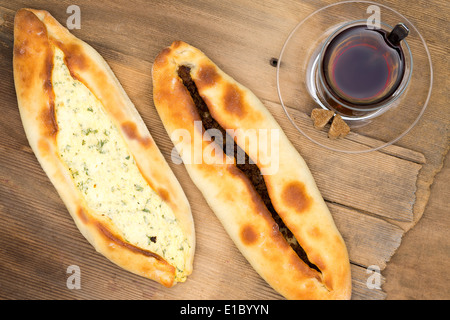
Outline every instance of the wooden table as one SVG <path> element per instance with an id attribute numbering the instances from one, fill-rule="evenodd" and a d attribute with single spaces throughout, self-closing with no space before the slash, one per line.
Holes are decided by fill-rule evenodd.
<path id="1" fill-rule="evenodd" d="M 0 119 L 0 217 L 2 224 L 0 231 L 0 299 L 282 299 L 256 273 L 235 247 L 197 189 L 192 184 L 183 166 L 170 163 L 172 145 L 156 113 L 152 98 L 151 65 L 158 52 L 175 40 L 183 40 L 201 49 L 226 72 L 253 91 L 267 106 L 309 165 L 318 185 L 347 244 L 352 265 L 353 299 L 450 299 L 449 257 L 450 247 L 447 234 L 449 226 L 449 167 L 448 160 L 436 186 L 432 183 L 442 167 L 449 145 L 448 69 L 448 37 L 449 5 L 443 1 L 387 1 L 379 2 L 404 13 L 422 33 L 430 49 L 435 71 L 433 93 L 426 112 L 415 128 L 392 147 L 361 155 L 345 155 L 321 149 L 300 135 L 285 116 L 277 96 L 275 70 L 269 63 L 270 58 L 278 56 L 286 36 L 298 22 L 310 13 L 333 1 L 151 1 L 116 1 L 112 3 L 85 1 L 1 1 L 0 6 L 0 97 L 2 113 Z M 17 106 L 12 73 L 13 22 L 15 11 L 22 7 L 45 9 L 64 25 L 69 15 L 65 10 L 74 3 L 81 8 L 81 29 L 71 30 L 75 35 L 92 45 L 107 60 L 146 123 L 183 187 L 191 204 L 196 228 L 197 246 L 193 273 L 186 282 L 167 289 L 154 282 L 126 272 L 95 252 L 79 232 L 62 202 L 32 153 L 24 133 Z M 66 282 L 69 275 L 67 268 L 72 265 L 79 266 L 81 274 L 81 289 L 68 289 Z M 369 289 L 367 268 L 374 265 L 381 269 L 382 289 Z M 377 163 L 376 169 L 368 163 Z"/>

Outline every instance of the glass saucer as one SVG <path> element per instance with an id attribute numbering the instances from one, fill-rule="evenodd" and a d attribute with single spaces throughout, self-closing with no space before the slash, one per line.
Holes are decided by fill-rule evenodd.
<path id="1" fill-rule="evenodd" d="M 398 141 L 415 126 L 425 111 L 432 91 L 433 73 L 429 50 L 422 36 L 413 24 L 405 16 L 386 6 L 378 3 L 366 1 L 345 1 L 323 7 L 313 12 L 297 24 L 288 36 L 281 50 L 277 65 L 277 88 L 280 101 L 287 116 L 297 130 L 310 140 L 323 147 L 333 151 L 349 153 L 362 153 L 381 149 Z M 324 129 L 316 129 L 310 116 L 313 109 L 322 108 L 311 93 L 309 74 L 317 59 L 318 54 L 329 36 L 337 29 L 343 25 L 352 21 L 368 19 L 370 15 L 369 5 L 379 8 L 382 25 L 394 26 L 402 21 L 409 29 L 409 34 L 406 40 L 410 49 L 414 66 L 406 90 L 390 105 L 375 117 L 369 117 L 361 122 L 343 118 L 351 128 L 351 132 L 343 138 L 333 139 L 328 137 L 329 123 Z"/>

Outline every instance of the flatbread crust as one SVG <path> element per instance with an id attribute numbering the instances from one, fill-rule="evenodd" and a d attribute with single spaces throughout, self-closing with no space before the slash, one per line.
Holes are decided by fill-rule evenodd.
<path id="1" fill-rule="evenodd" d="M 112 122 L 116 125 L 146 182 L 172 210 L 189 242 L 190 250 L 186 256 L 185 275 L 192 272 L 195 244 L 194 226 L 189 203 L 178 181 L 156 145 L 142 119 L 115 76 L 103 58 L 90 46 L 74 36 L 54 19 L 48 12 L 30 9 L 21 9 L 16 13 L 14 31 L 14 57 L 13 61 L 15 86 L 21 118 L 30 145 L 42 167 L 55 187 L 81 232 L 97 251 L 124 269 L 159 282 L 167 287 L 175 285 L 175 267 L 159 255 L 129 243 L 120 234 L 118 228 L 107 219 L 100 216 L 86 205 L 82 194 L 76 187 L 68 169 L 61 160 L 57 150 L 56 139 L 58 132 L 58 127 L 55 115 L 54 93 L 51 78 L 52 73 L 54 48 L 59 48 L 64 52 L 66 64 L 73 78 L 81 82 L 100 100 Z"/>
<path id="2" fill-rule="evenodd" d="M 238 248 L 257 272 L 277 291 L 288 299 L 349 299 L 351 295 L 351 280 L 349 259 L 345 244 L 305 162 L 289 141 L 275 120 L 254 94 L 222 71 L 201 51 L 182 41 L 175 41 L 171 46 L 162 50 L 155 60 L 152 71 L 154 103 L 165 127 L 180 155 L 190 176 Z M 281 218 L 294 235 L 312 263 L 319 268 L 320 273 L 303 262 L 282 236 L 276 223 L 246 176 L 232 163 L 228 164 L 220 154 L 213 155 L 209 153 L 211 141 L 202 134 L 204 129 L 195 125 L 195 121 L 201 120 L 193 100 L 178 73 L 180 66 L 188 66 L 193 80 L 212 117 L 225 129 L 257 130 L 261 129 L 278 130 L 279 138 L 277 146 L 279 166 L 275 173 L 263 175 L 272 204 Z M 240 133 L 236 131 L 235 141 L 257 164 L 261 171 L 270 167 L 273 159 L 244 143 L 239 138 Z M 193 162 L 194 143 L 200 139 L 202 150 L 211 158 Z M 180 128 L 189 134 L 190 139 L 181 139 L 177 132 Z"/>

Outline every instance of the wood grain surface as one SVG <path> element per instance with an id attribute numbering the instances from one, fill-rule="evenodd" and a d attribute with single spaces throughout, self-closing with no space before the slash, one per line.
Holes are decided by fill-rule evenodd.
<path id="1" fill-rule="evenodd" d="M 399 298 L 449 298 L 449 275 L 442 275 L 450 266 L 447 235 L 449 219 L 438 218 L 448 213 L 449 183 L 441 182 L 431 209 L 427 205 L 434 177 L 441 170 L 449 145 L 448 69 L 448 33 L 442 33 L 442 26 L 449 26 L 449 6 L 447 2 L 433 1 L 385 1 L 379 2 L 400 11 L 409 8 L 404 13 L 422 33 L 430 49 L 435 70 L 433 94 L 423 117 L 411 132 L 394 145 L 379 151 L 355 155 L 345 155 L 320 148 L 301 136 L 288 120 L 279 102 L 276 87 L 275 69 L 269 63 L 270 59 L 278 56 L 286 36 L 299 21 L 315 10 L 333 1 L 126 1 L 117 1 L 109 3 L 85 1 L 0 1 L 0 98 L 1 104 L 0 133 L 0 299 L 284 299 L 260 278 L 239 252 L 199 192 L 192 183 L 183 166 L 169 161 L 173 146 L 153 106 L 151 74 L 152 63 L 159 51 L 175 40 L 183 40 L 201 49 L 223 70 L 254 92 L 268 108 L 308 164 L 348 247 L 352 268 L 353 292 L 352 299 L 387 299 L 390 293 Z M 191 204 L 196 230 L 197 246 L 193 273 L 186 282 L 169 289 L 154 282 L 124 271 L 96 252 L 79 232 L 54 188 L 41 168 L 29 146 L 20 120 L 14 88 L 12 68 L 13 26 L 14 14 L 19 8 L 28 7 L 47 10 L 64 25 L 68 17 L 67 6 L 77 4 L 81 10 L 81 29 L 72 30 L 73 34 L 93 46 L 107 61 L 136 107 L 181 184 Z M 409 268 L 403 261 L 421 264 L 422 256 L 434 262 L 429 268 L 436 277 L 427 277 L 428 285 L 415 286 L 403 279 L 419 277 L 424 268 Z M 396 260 L 395 251 L 403 249 L 402 239 L 421 225 L 422 216 L 427 217 L 428 209 L 439 224 L 428 220 L 424 231 L 414 237 L 401 260 Z M 68 277 L 67 268 L 72 265 L 80 266 L 81 289 L 68 289 L 66 282 Z M 380 268 L 382 276 L 382 289 L 370 289 L 367 283 L 369 275 L 367 268 L 374 265 Z M 310 121 L 307 115 L 292 110 L 294 116 L 301 121 Z M 355 143 L 371 144 L 371 138 L 359 136 Z M 435 254 L 430 256 L 427 240 Z M 427 252 L 416 257 L 413 253 Z M 395 265 L 389 268 L 391 258 Z"/>

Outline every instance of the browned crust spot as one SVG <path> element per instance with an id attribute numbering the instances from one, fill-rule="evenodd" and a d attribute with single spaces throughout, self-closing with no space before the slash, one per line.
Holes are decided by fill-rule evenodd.
<path id="1" fill-rule="evenodd" d="M 43 135 L 48 136 L 53 136 L 57 133 L 58 128 L 55 116 L 54 95 L 51 79 L 53 66 L 53 52 L 48 39 L 47 29 L 43 22 L 33 13 L 25 9 L 20 9 L 15 16 L 15 27 L 14 31 L 15 35 L 14 44 L 14 65 L 20 72 L 21 76 L 20 80 L 23 87 L 27 88 L 33 85 L 33 79 L 31 75 L 37 73 L 42 84 L 42 89 L 48 97 L 46 105 L 42 106 L 42 110 L 39 116 L 43 126 Z M 43 64 L 35 62 L 36 57 L 42 57 L 38 61 L 42 58 Z M 30 42 L 29 38 L 33 39 Z"/>
<path id="2" fill-rule="evenodd" d="M 316 226 L 314 227 L 309 231 L 309 235 L 314 238 L 319 239 L 323 236 L 321 230 Z"/>
<path id="3" fill-rule="evenodd" d="M 251 245 L 251 244 L 255 243 L 258 238 L 258 234 L 257 233 L 252 225 L 248 224 L 249 225 L 245 225 L 241 230 L 241 234 L 240 232 L 242 242 L 247 245 Z"/>
<path id="4" fill-rule="evenodd" d="M 55 108 L 54 103 L 53 101 L 49 101 L 49 103 L 48 107 L 44 108 L 41 113 L 40 116 L 43 131 L 45 136 L 55 136 L 58 131 L 58 127 L 55 114 Z"/>
<path id="5" fill-rule="evenodd" d="M 224 90 L 224 94 L 223 98 L 225 109 L 228 112 L 239 117 L 244 117 L 246 113 L 245 103 L 243 101 L 243 95 L 240 89 L 234 84 L 227 83 Z"/>
<path id="6" fill-rule="evenodd" d="M 198 73 L 196 81 L 195 81 L 197 86 L 200 91 L 206 88 L 214 85 L 220 80 L 220 76 L 217 72 L 215 67 L 212 65 L 206 65 L 200 67 Z"/>
<path id="7" fill-rule="evenodd" d="M 284 189 L 282 195 L 283 200 L 285 204 L 292 208 L 296 209 L 297 212 L 303 212 L 308 209 L 311 205 L 312 201 L 311 197 L 306 192 L 304 184 L 298 181 L 296 181 L 288 184 Z"/>
<path id="8" fill-rule="evenodd" d="M 49 45 L 46 50 L 45 61 L 41 75 L 42 78 L 45 79 L 43 84 L 43 88 L 45 92 L 53 97 L 54 97 L 52 82 L 51 80 L 53 67 L 53 52 L 50 47 Z"/>
<path id="9" fill-rule="evenodd" d="M 64 55 L 64 61 L 72 77 L 77 80 L 82 82 L 80 77 L 77 72 L 78 71 L 86 70 L 89 66 L 88 58 L 86 58 L 82 48 L 80 45 L 72 43 L 68 44 L 65 44 L 59 41 L 53 40 L 56 46 L 63 51 Z"/>
<path id="10" fill-rule="evenodd" d="M 52 81 L 53 59 L 53 52 L 49 46 L 46 53 L 45 62 L 42 73 L 42 76 L 44 80 L 43 87 L 44 91 L 48 97 L 48 107 L 44 109 L 41 115 L 42 119 L 42 123 L 44 124 L 45 131 L 48 135 L 53 136 L 58 132 L 58 128 L 55 111 L 55 103 L 54 105 L 55 95 L 53 89 Z"/>
<path id="11" fill-rule="evenodd" d="M 170 203 L 170 193 L 164 188 L 158 188 L 157 192 L 158 194 L 164 202 L 169 203 Z"/>
<path id="12" fill-rule="evenodd" d="M 124 132 L 127 136 L 129 138 L 133 140 L 137 140 L 139 142 L 144 146 L 149 146 L 151 142 L 149 137 L 141 137 L 137 129 L 137 127 L 135 123 L 130 121 L 126 121 L 121 124 L 121 127 Z"/>
<path id="13" fill-rule="evenodd" d="M 97 229 L 109 240 L 122 247 L 132 252 L 133 252 L 144 255 L 145 256 L 154 258 L 159 261 L 170 266 L 165 259 L 160 256 L 157 254 L 147 250 L 138 247 L 126 242 L 119 238 L 115 235 L 102 224 L 98 222 L 96 225 Z"/>
<path id="14" fill-rule="evenodd" d="M 41 114 L 41 118 L 45 132 L 48 136 L 54 136 L 58 132 L 58 128 L 55 111 L 55 103 L 54 105 L 55 95 L 53 90 L 52 81 L 53 59 L 53 53 L 50 47 L 47 47 L 45 62 L 41 76 L 44 80 L 43 84 L 43 88 L 48 97 L 48 107 L 44 108 Z"/>
<path id="15" fill-rule="evenodd" d="M 85 224 L 87 224 L 89 221 L 88 215 L 86 214 L 85 210 L 81 207 L 79 207 L 77 211 L 77 214 L 81 221 Z"/>
<path id="16" fill-rule="evenodd" d="M 16 54 L 23 54 L 27 53 L 27 50 L 20 50 L 20 48 L 24 49 L 28 48 L 28 41 L 26 41 L 26 38 L 31 35 L 34 37 L 38 37 L 41 38 L 41 41 L 47 41 L 47 30 L 43 22 L 32 12 L 26 9 L 21 9 L 16 12 L 14 27 L 15 26 L 14 34 L 23 34 L 25 38 L 19 41 L 25 46 L 17 47 L 18 50 L 15 51 Z"/>

